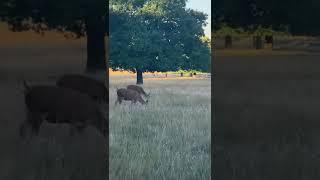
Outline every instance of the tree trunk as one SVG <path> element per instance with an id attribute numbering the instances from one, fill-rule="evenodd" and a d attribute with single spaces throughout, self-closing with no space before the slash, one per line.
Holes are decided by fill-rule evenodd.
<path id="1" fill-rule="evenodd" d="M 268 44 L 272 44 L 273 42 L 273 36 L 271 35 L 266 35 L 265 38 L 266 43 Z"/>
<path id="2" fill-rule="evenodd" d="M 93 16 L 88 18 L 87 19 L 86 23 L 87 37 L 87 63 L 86 65 L 87 71 L 91 72 L 95 72 L 99 70 L 105 71 L 107 70 L 106 59 L 106 55 L 105 34 L 105 28 L 102 28 L 106 26 L 105 21 L 103 17 L 97 16 Z"/>
<path id="3" fill-rule="evenodd" d="M 232 36 L 228 35 L 226 36 L 225 37 L 225 48 L 228 49 L 232 48 Z"/>
<path id="4" fill-rule="evenodd" d="M 276 42 L 276 39 L 274 35 L 273 37 L 272 50 L 274 50 Z"/>
<path id="5" fill-rule="evenodd" d="M 273 47 L 273 36 L 272 35 L 268 35 L 265 37 L 266 43 L 270 45 L 271 43 L 271 50 Z"/>
<path id="6" fill-rule="evenodd" d="M 263 49 L 264 41 L 263 43 L 262 36 L 254 36 L 253 39 L 253 44 L 256 50 L 257 49 Z"/>
<path id="7" fill-rule="evenodd" d="M 140 70 L 135 71 L 137 72 L 137 80 L 136 84 L 143 84 L 143 72 L 144 71 Z"/>
<path id="8" fill-rule="evenodd" d="M 183 77 L 183 73 L 180 73 L 180 76 Z"/>

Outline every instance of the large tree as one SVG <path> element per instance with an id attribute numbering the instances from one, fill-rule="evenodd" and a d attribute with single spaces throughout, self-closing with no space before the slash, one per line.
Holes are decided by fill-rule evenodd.
<path id="1" fill-rule="evenodd" d="M 117 0 L 112 0 L 110 3 L 110 66 L 115 69 L 119 68 L 129 70 L 137 73 L 137 84 L 143 84 L 142 73 L 148 71 L 165 71 L 183 69 L 208 70 L 208 59 L 210 59 L 210 49 L 207 43 L 201 40 L 204 35 L 203 26 L 207 17 L 204 13 L 184 8 L 186 0 L 133 0 L 129 1 Z"/>
<path id="2" fill-rule="evenodd" d="M 1 20 L 7 22 L 10 26 L 12 31 L 21 31 L 33 29 L 37 32 L 41 32 L 47 30 L 58 30 L 62 32 L 66 32 L 70 31 L 75 33 L 77 37 L 86 36 L 87 38 L 87 71 L 106 70 L 105 34 L 108 33 L 108 2 L 104 0 L 24 0 L 1 0 L 0 5 L 0 16 Z"/>

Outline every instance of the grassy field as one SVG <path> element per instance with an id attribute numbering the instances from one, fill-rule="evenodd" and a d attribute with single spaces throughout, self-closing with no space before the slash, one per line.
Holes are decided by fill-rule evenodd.
<path id="1" fill-rule="evenodd" d="M 132 105 L 129 101 L 115 107 L 116 93 L 116 88 L 126 87 L 126 85 L 135 83 L 134 77 L 115 76 L 111 76 L 109 93 L 110 105 L 109 109 L 110 113 L 110 146 L 109 167 L 110 179 L 178 179 L 210 179 L 211 147 L 210 129 L 211 119 L 211 91 L 209 79 L 196 80 L 188 79 L 172 79 L 168 80 L 162 79 L 144 79 L 144 88 L 151 96 L 147 105 Z"/>
<path id="2" fill-rule="evenodd" d="M 320 113 L 319 109 L 320 105 L 320 67 L 319 54 L 270 55 L 266 54 L 252 56 L 230 55 L 217 51 L 214 62 L 216 74 L 214 78 L 214 92 L 213 96 L 214 106 L 213 136 L 214 147 L 213 166 L 214 178 L 221 179 L 253 180 L 286 179 L 294 180 L 309 179 L 320 179 L 319 141 L 320 137 Z"/>

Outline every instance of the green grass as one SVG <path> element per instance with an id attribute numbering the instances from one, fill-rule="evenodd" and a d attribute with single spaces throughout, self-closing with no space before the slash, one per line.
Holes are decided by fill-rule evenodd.
<path id="1" fill-rule="evenodd" d="M 210 80 L 145 80 L 144 90 L 151 93 L 148 105 L 144 106 L 139 104 L 133 106 L 130 102 L 126 102 L 120 105 L 114 105 L 116 98 L 116 88 L 124 87 L 129 84 L 134 84 L 134 79 L 116 79 L 111 77 L 110 82 L 110 136 L 109 175 L 110 179 L 199 179 L 210 179 L 210 153 L 211 149 L 210 130 L 211 117 Z"/>

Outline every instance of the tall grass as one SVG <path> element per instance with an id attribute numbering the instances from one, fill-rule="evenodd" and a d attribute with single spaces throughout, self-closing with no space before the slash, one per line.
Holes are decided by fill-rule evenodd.
<path id="1" fill-rule="evenodd" d="M 210 80 L 150 80 L 146 79 L 144 87 L 145 91 L 150 92 L 151 96 L 147 105 L 135 105 L 128 102 L 115 106 L 114 103 L 116 99 L 116 88 L 124 87 L 129 84 L 134 84 L 134 79 L 116 78 L 110 77 L 110 116 L 109 175 L 110 179 L 199 179 L 210 179 L 210 154 L 211 150 L 210 145 L 210 129 L 211 117 L 210 109 L 211 105 L 210 92 Z"/>
<path id="2" fill-rule="evenodd" d="M 319 75 L 315 69 L 319 69 L 318 55 L 298 56 L 287 56 L 272 56 L 240 57 L 234 56 L 217 58 L 215 62 L 216 67 L 216 73 L 214 85 L 214 112 L 213 131 L 215 135 L 213 139 L 215 147 L 213 160 L 214 179 L 260 180 L 279 179 L 283 180 L 320 179 L 319 141 L 320 117 L 319 104 L 320 96 Z"/>

